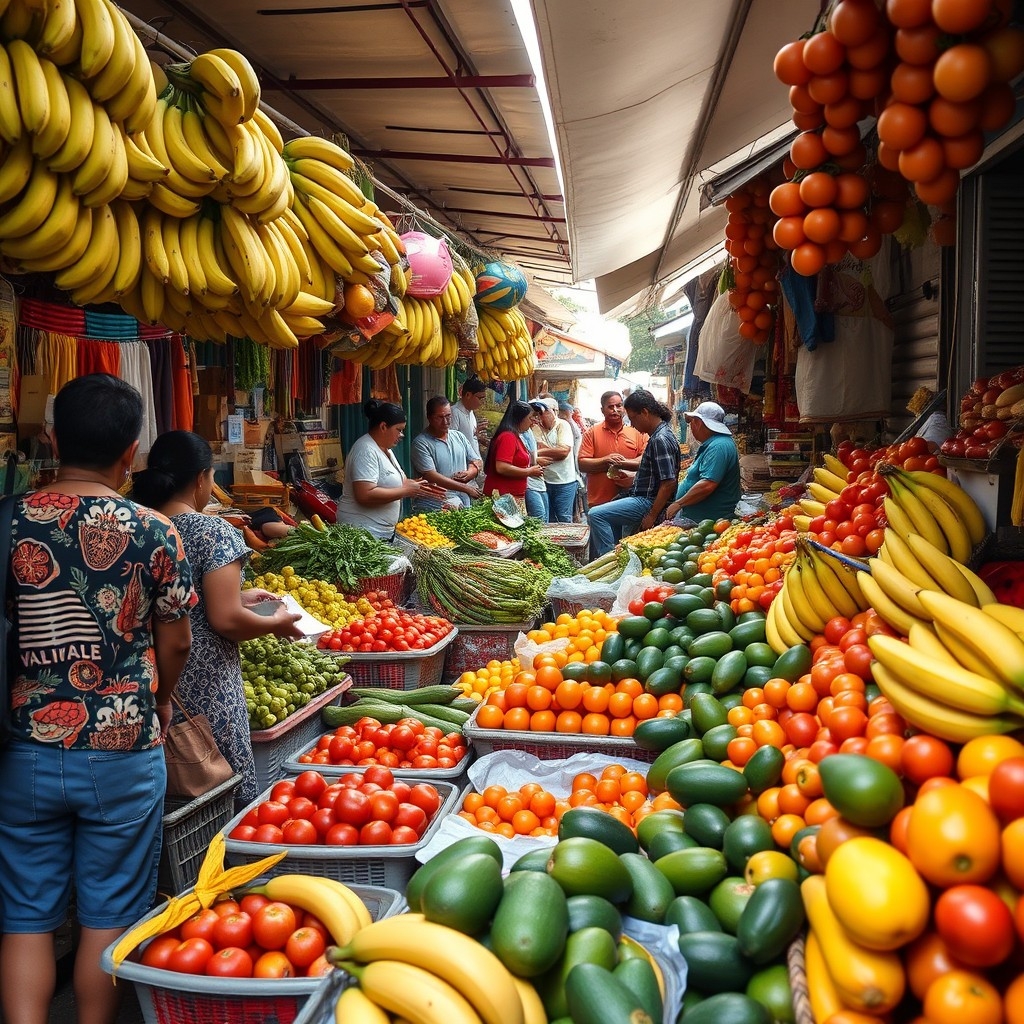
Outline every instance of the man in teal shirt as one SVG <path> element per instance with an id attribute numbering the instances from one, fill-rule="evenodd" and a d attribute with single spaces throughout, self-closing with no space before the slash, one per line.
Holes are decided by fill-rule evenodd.
<path id="1" fill-rule="evenodd" d="M 694 437 L 699 443 L 698 453 L 679 486 L 675 499 L 665 510 L 666 519 L 685 517 L 696 522 L 707 519 L 731 519 L 741 495 L 738 451 L 725 420 L 725 410 L 715 402 L 704 402 L 684 415 Z"/>

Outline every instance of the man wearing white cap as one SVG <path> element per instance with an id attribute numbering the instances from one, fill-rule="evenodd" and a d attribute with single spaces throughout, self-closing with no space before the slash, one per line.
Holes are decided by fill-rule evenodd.
<path id="1" fill-rule="evenodd" d="M 694 437 L 700 445 L 697 455 L 679 486 L 675 499 L 665 511 L 666 518 L 687 518 L 696 522 L 707 519 L 731 519 L 741 495 L 739 461 L 737 449 L 725 420 L 725 410 L 715 402 L 704 402 L 684 415 Z"/>

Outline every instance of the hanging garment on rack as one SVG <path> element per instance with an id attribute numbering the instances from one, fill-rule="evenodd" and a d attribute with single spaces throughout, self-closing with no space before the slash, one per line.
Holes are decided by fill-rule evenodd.
<path id="1" fill-rule="evenodd" d="M 169 338 L 167 344 L 170 349 L 173 369 L 173 429 L 192 430 L 194 421 L 194 379 L 196 372 L 191 347 L 187 339 L 179 334 Z M 195 382 L 197 386 L 197 376 Z"/>
<path id="2" fill-rule="evenodd" d="M 79 342 L 77 338 L 67 335 L 43 331 L 36 331 L 36 343 L 35 372 L 48 380 L 49 394 L 54 395 L 68 382 L 78 376 L 78 352 Z"/>
<path id="3" fill-rule="evenodd" d="M 153 380 L 150 367 L 149 354 L 144 342 L 136 341 L 125 341 L 118 346 L 121 350 L 119 377 L 137 389 L 142 397 L 143 407 L 143 420 L 138 449 L 140 460 L 143 462 L 158 434 L 153 389 Z"/>
<path id="4" fill-rule="evenodd" d="M 171 338 L 166 340 L 147 340 L 142 343 L 148 351 L 153 388 L 155 417 L 158 435 L 174 429 L 175 410 L 173 390 L 174 384 L 174 369 Z"/>
<path id="5" fill-rule="evenodd" d="M 94 373 L 105 373 L 114 376 L 121 376 L 120 370 L 121 362 L 121 349 L 117 342 L 90 340 L 80 339 L 78 345 L 78 375 L 83 376 Z"/>

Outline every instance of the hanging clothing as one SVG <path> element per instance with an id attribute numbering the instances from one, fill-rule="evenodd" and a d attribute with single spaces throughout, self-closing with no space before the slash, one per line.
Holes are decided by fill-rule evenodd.
<path id="1" fill-rule="evenodd" d="M 154 408 L 158 435 L 174 429 L 174 371 L 171 340 L 167 340 L 147 340 L 143 343 L 148 351 L 153 388 Z"/>
<path id="2" fill-rule="evenodd" d="M 119 344 L 115 342 L 79 339 L 78 348 L 78 376 L 83 376 L 94 373 L 104 373 L 114 376 L 120 376 L 121 352 Z"/>
<path id="3" fill-rule="evenodd" d="M 134 341 L 120 343 L 121 355 L 119 377 L 137 389 L 142 397 L 143 409 L 143 421 L 139 439 L 138 457 L 140 462 L 144 462 L 144 458 L 149 452 L 158 434 L 153 395 L 153 384 L 148 351 L 143 342 Z"/>
<path id="4" fill-rule="evenodd" d="M 191 347 L 182 335 L 175 335 L 165 343 L 169 348 L 173 371 L 173 429 L 192 430 L 194 419 L 194 389 L 193 385 L 194 361 L 191 357 Z"/>
<path id="5" fill-rule="evenodd" d="M 78 375 L 78 339 L 67 335 L 38 331 L 36 339 L 36 372 L 49 379 L 49 394 L 55 395 L 66 383 Z"/>

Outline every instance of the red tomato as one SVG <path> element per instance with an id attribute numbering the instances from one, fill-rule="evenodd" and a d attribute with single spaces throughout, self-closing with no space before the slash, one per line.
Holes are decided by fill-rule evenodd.
<path id="1" fill-rule="evenodd" d="M 314 826 L 321 841 L 326 834 L 337 821 L 332 808 L 321 808 L 314 813 L 310 820 Z"/>
<path id="2" fill-rule="evenodd" d="M 324 953 L 326 946 L 323 934 L 318 930 L 307 927 L 297 928 L 288 938 L 284 950 L 286 956 L 293 965 L 300 970 L 306 969 L 320 956 Z"/>
<path id="3" fill-rule="evenodd" d="M 404 825 L 398 825 L 393 829 L 390 841 L 390 845 L 407 845 L 417 843 L 421 837 L 414 829 Z"/>
<path id="4" fill-rule="evenodd" d="M 293 780 L 280 780 L 272 787 L 270 795 L 270 800 L 279 801 L 283 798 L 290 799 L 294 794 L 295 785 Z"/>
<path id="5" fill-rule="evenodd" d="M 286 803 L 276 800 L 262 801 L 257 808 L 257 814 L 260 825 L 275 825 L 279 827 L 291 816 Z"/>
<path id="6" fill-rule="evenodd" d="M 396 832 L 399 827 L 409 827 L 416 833 L 417 837 L 422 836 L 428 825 L 428 817 L 422 808 L 410 802 L 398 804 L 398 810 L 393 821 Z"/>
<path id="7" fill-rule="evenodd" d="M 305 797 L 315 802 L 323 791 L 327 788 L 327 781 L 319 772 L 312 770 L 307 770 L 298 775 L 294 781 L 295 795 Z"/>
<path id="8" fill-rule="evenodd" d="M 396 779 L 392 785 L 391 790 L 395 795 L 399 799 L 400 803 L 407 802 L 412 786 L 404 780 Z"/>
<path id="9" fill-rule="evenodd" d="M 339 782 L 335 782 L 326 788 L 317 801 L 318 808 L 332 808 L 334 801 L 337 796 L 345 787 Z"/>
<path id="10" fill-rule="evenodd" d="M 370 797 L 356 789 L 345 789 L 339 794 L 334 803 L 333 814 L 337 821 L 359 827 L 372 820 L 373 814 Z"/>
<path id="11" fill-rule="evenodd" d="M 866 644 L 852 644 L 844 650 L 843 662 L 847 672 L 851 673 L 865 680 L 871 679 L 871 665 L 872 657 L 870 649 Z"/>
<path id="12" fill-rule="evenodd" d="M 394 822 L 398 812 L 399 804 L 397 796 L 389 790 L 383 790 L 370 797 L 370 803 L 373 819 L 390 823 Z"/>
<path id="13" fill-rule="evenodd" d="M 208 976 L 243 978 L 252 976 L 254 967 L 253 961 L 248 951 L 243 948 L 229 946 L 218 950 L 206 961 L 205 972 Z"/>
<path id="14" fill-rule="evenodd" d="M 307 977 L 319 977 L 333 970 L 333 965 L 328 961 L 324 955 L 321 955 L 307 968 L 305 973 Z"/>
<path id="15" fill-rule="evenodd" d="M 317 829 L 310 820 L 303 818 L 293 818 L 286 822 L 282 830 L 284 843 L 291 845 L 308 845 L 316 843 L 318 839 Z"/>
<path id="16" fill-rule="evenodd" d="M 144 966 L 162 969 L 168 969 L 168 961 L 171 954 L 180 944 L 180 939 L 174 934 L 159 935 L 146 945 L 141 957 L 141 962 Z"/>
<path id="17" fill-rule="evenodd" d="M 233 899 L 224 899 L 215 903 L 212 908 L 219 916 L 224 917 L 239 913 L 240 909 L 239 903 Z"/>
<path id="18" fill-rule="evenodd" d="M 283 834 L 282 830 L 279 826 L 271 824 L 263 824 L 256 829 L 253 838 L 254 842 L 274 844 L 279 844 L 283 842 Z"/>
<path id="19" fill-rule="evenodd" d="M 294 911 L 288 904 L 278 901 L 269 903 L 256 912 L 252 920 L 254 940 L 266 950 L 283 950 L 289 935 L 296 929 L 296 920 Z"/>
<path id="20" fill-rule="evenodd" d="M 295 971 L 291 963 L 283 952 L 271 951 L 260 956 L 253 966 L 253 977 L 260 978 L 285 978 L 295 976 Z"/>
<path id="21" fill-rule="evenodd" d="M 202 938 L 212 943 L 215 930 L 221 918 L 214 910 L 208 908 L 198 911 L 181 924 L 179 932 L 182 940 L 194 938 Z"/>
<path id="22" fill-rule="evenodd" d="M 1012 952 L 1016 938 L 1013 915 L 1005 902 L 992 889 L 977 885 L 957 885 L 945 890 L 934 903 L 934 917 L 936 930 L 945 943 L 951 955 L 965 964 L 975 967 L 990 967 L 1003 962 Z"/>
<path id="23" fill-rule="evenodd" d="M 258 830 L 256 826 L 243 824 L 238 824 L 229 834 L 229 838 L 247 842 L 256 841 L 256 834 Z"/>
<path id="24" fill-rule="evenodd" d="M 351 758 L 353 743 L 350 738 L 341 736 L 336 736 L 331 738 L 328 746 L 328 751 L 331 763 L 338 764 L 346 760 Z"/>
<path id="25" fill-rule="evenodd" d="M 358 845 L 360 833 L 355 826 L 347 823 L 338 823 L 329 828 L 324 837 L 324 843 L 327 845 L 349 846 Z"/>
<path id="26" fill-rule="evenodd" d="M 213 946 L 205 939 L 196 937 L 180 942 L 170 953 L 167 958 L 166 969 L 180 973 L 199 974 L 204 973 L 206 964 L 214 952 Z"/>
<path id="27" fill-rule="evenodd" d="M 219 950 L 229 947 L 248 947 L 253 941 L 252 919 L 249 914 L 241 911 L 219 919 L 213 931 L 212 942 L 215 948 Z"/>
<path id="28" fill-rule="evenodd" d="M 359 833 L 359 843 L 365 845 L 390 845 L 392 830 L 390 824 L 384 821 L 374 820 L 363 826 Z"/>
<path id="29" fill-rule="evenodd" d="M 400 751 L 405 752 L 412 749 L 416 744 L 417 740 L 417 736 L 411 729 L 406 726 L 397 726 L 392 733 L 390 738 L 391 746 Z"/>
<path id="30" fill-rule="evenodd" d="M 394 781 L 394 776 L 390 769 L 380 766 L 372 766 L 363 773 L 363 778 L 366 782 L 378 784 L 383 789 L 389 789 L 392 785 Z M 402 720 L 403 723 L 408 720 Z"/>
<path id="31" fill-rule="evenodd" d="M 1024 757 L 1012 757 L 1004 760 L 997 764 L 990 774 L 988 785 L 989 802 L 1000 818 L 1007 822 L 1024 816 Z"/>
<path id="32" fill-rule="evenodd" d="M 326 939 L 330 938 L 327 928 L 320 919 L 308 911 L 303 913 L 300 924 L 300 928 L 313 928 L 322 934 Z"/>
<path id="33" fill-rule="evenodd" d="M 289 819 L 310 819 L 317 809 L 317 805 L 313 800 L 303 796 L 296 796 L 288 803 L 289 815 Z"/>
<path id="34" fill-rule="evenodd" d="M 252 917 L 264 906 L 271 902 L 267 896 L 261 893 L 245 893 L 239 901 L 241 911 Z"/>
<path id="35" fill-rule="evenodd" d="M 836 616 L 829 620 L 825 625 L 824 636 L 829 643 L 837 645 L 845 634 L 850 630 L 850 620 L 842 616 Z"/>

